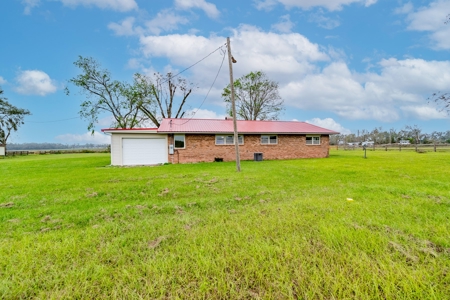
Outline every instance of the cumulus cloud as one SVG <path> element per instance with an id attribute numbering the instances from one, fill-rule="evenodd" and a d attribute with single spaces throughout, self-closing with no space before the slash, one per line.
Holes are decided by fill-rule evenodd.
<path id="1" fill-rule="evenodd" d="M 56 136 L 55 139 L 63 143 L 72 144 L 84 144 L 88 143 L 97 144 L 110 144 L 111 142 L 111 137 L 102 133 L 95 131 L 93 136 L 90 131 L 83 134 L 65 134 Z"/>
<path id="2" fill-rule="evenodd" d="M 193 108 L 195 109 L 188 110 L 185 115 L 196 119 L 223 119 L 227 116 L 224 114 L 217 114 L 216 112 L 209 110 L 205 109 L 201 109 Z"/>
<path id="3" fill-rule="evenodd" d="M 351 131 L 350 130 L 345 128 L 340 124 L 331 118 L 319 119 L 321 118 L 312 118 L 314 119 L 306 120 L 307 124 L 308 123 L 321 127 L 339 132 L 346 135 L 351 133 Z"/>
<path id="4" fill-rule="evenodd" d="M 318 45 L 310 42 L 307 38 L 297 33 L 279 34 L 264 32 L 255 27 L 244 25 L 235 30 L 231 38 L 233 55 L 239 62 L 234 65 L 236 76 L 241 76 L 252 70 L 270 70 L 287 76 L 307 72 L 314 68 L 311 62 L 330 60 L 328 55 L 320 49 Z M 181 66 L 190 66 L 195 60 L 204 57 L 219 46 L 224 44 L 227 38 L 217 36 L 205 37 L 201 36 L 172 34 L 164 36 L 144 36 L 140 38 L 142 53 L 147 57 L 167 57 L 173 64 Z M 204 69 L 195 68 L 196 75 L 206 72 L 208 76 L 200 78 L 210 78 L 217 70 L 204 64 Z M 219 61 L 222 56 L 218 53 L 212 57 Z"/>
<path id="5" fill-rule="evenodd" d="M 84 6 L 95 6 L 102 9 L 108 9 L 117 11 L 124 12 L 137 9 L 138 7 L 137 3 L 133 0 L 58 0 L 67 6 L 74 7 L 81 5 Z"/>
<path id="6" fill-rule="evenodd" d="M 20 71 L 16 79 L 17 85 L 15 89 L 18 93 L 28 95 L 37 95 L 44 96 L 56 92 L 57 87 L 54 81 L 45 72 L 38 70 L 26 70 Z"/>
<path id="7" fill-rule="evenodd" d="M 182 16 L 176 14 L 172 11 L 168 10 L 164 10 L 160 12 L 159 11 L 156 17 L 149 21 L 145 23 L 147 31 L 152 34 L 156 34 L 157 35 L 164 31 L 170 31 L 178 29 L 178 26 L 186 24 L 190 21 L 188 19 Z"/>
<path id="8" fill-rule="evenodd" d="M 267 10 L 272 9 L 278 2 L 288 8 L 295 7 L 301 8 L 306 10 L 315 7 L 321 7 L 325 8 L 330 11 L 341 10 L 345 5 L 349 5 L 355 3 L 362 4 L 367 7 L 376 3 L 378 0 L 255 0 L 254 2 L 256 7 L 259 9 L 263 9 Z"/>
<path id="9" fill-rule="evenodd" d="M 401 108 L 408 116 L 422 120 L 443 119 L 449 118 L 448 117 L 447 113 L 443 111 L 439 111 L 434 107 L 433 107 L 422 105 L 418 106 L 404 106 Z"/>
<path id="10" fill-rule="evenodd" d="M 25 6 L 24 10 L 24 14 L 26 15 L 30 15 L 32 9 L 40 4 L 40 0 L 22 0 L 22 4 Z"/>
<path id="11" fill-rule="evenodd" d="M 295 107 L 306 109 L 318 109 L 331 110 L 343 117 L 350 119 L 372 119 L 384 122 L 389 121 L 395 121 L 406 115 L 412 115 L 411 106 L 417 106 L 424 103 L 426 98 L 432 91 L 443 90 L 449 90 L 446 84 L 450 79 L 450 62 L 430 61 L 419 59 L 409 59 L 403 60 L 390 59 L 379 61 L 380 73 L 360 73 L 352 72 L 344 62 L 334 62 L 325 67 L 321 72 L 314 74 L 309 74 L 301 80 L 290 82 L 280 90 L 280 94 L 286 99 L 286 103 Z M 294 95 L 301 95 L 301 101 L 297 100 Z M 431 117 L 436 118 L 437 114 L 427 114 Z"/>
<path id="12" fill-rule="evenodd" d="M 134 17 L 128 17 L 123 20 L 119 23 L 112 22 L 108 24 L 108 28 L 113 31 L 116 35 L 121 36 L 130 36 L 138 34 L 143 30 L 140 27 L 136 28 L 134 27 L 135 19 Z"/>
<path id="13" fill-rule="evenodd" d="M 345 61 L 345 54 L 335 49 L 326 48 L 313 43 L 299 33 L 281 33 L 265 32 L 253 26 L 242 25 L 232 31 L 231 39 L 232 53 L 238 63 L 232 65 L 235 79 L 256 70 L 264 71 L 270 79 L 279 83 L 279 91 L 287 108 L 292 107 L 308 110 L 331 111 L 341 117 L 352 119 L 377 120 L 383 122 L 395 121 L 410 116 L 416 116 L 420 113 L 423 118 L 441 118 L 442 116 L 430 110 L 425 111 L 421 108 L 429 95 L 437 91 L 449 91 L 450 73 L 450 61 L 430 61 L 412 58 L 399 60 L 394 58 L 383 59 L 373 63 L 373 67 L 367 72 L 358 72 L 351 70 Z M 145 58 L 162 57 L 168 60 L 165 70 L 177 71 L 189 67 L 198 60 L 208 55 L 213 50 L 222 45 L 222 51 L 218 51 L 188 70 L 184 75 L 194 79 L 199 88 L 192 94 L 205 95 L 216 75 L 225 50 L 224 43 L 226 38 L 215 35 L 208 37 L 189 34 L 172 34 L 160 36 L 140 36 L 141 51 Z M 209 104 L 224 105 L 220 96 L 223 88 L 229 84 L 228 70 L 224 66 L 207 100 Z"/>
<path id="14" fill-rule="evenodd" d="M 282 15 L 280 22 L 273 25 L 272 24 L 272 29 L 274 29 L 279 32 L 284 33 L 290 33 L 292 28 L 294 27 L 295 23 L 293 23 L 290 19 L 290 15 L 284 15 L 283 17 Z"/>
<path id="15" fill-rule="evenodd" d="M 212 18 L 216 18 L 220 16 L 220 12 L 215 5 L 204 0 L 175 0 L 175 4 L 176 8 L 185 10 L 187 9 L 196 8 L 200 9 L 204 11 L 208 17 Z"/>
<path id="16" fill-rule="evenodd" d="M 450 0 L 440 0 L 431 2 L 428 6 L 419 7 L 415 10 L 412 4 L 408 3 L 396 10 L 396 12 L 406 14 L 406 19 L 408 23 L 407 29 L 414 31 L 428 32 L 432 47 L 439 50 L 446 49 L 450 49 L 450 39 L 448 38 L 450 35 L 450 24 L 445 24 L 446 18 L 450 11 Z"/>
<path id="17" fill-rule="evenodd" d="M 0 84 L 6 84 L 7 82 L 1 75 L 0 78 Z"/>

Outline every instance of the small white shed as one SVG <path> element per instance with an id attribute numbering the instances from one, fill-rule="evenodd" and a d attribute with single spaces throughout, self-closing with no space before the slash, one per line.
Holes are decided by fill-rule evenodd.
<path id="1" fill-rule="evenodd" d="M 6 146 L 2 144 L 0 144 L 0 156 L 5 156 L 6 154 Z"/>
<path id="2" fill-rule="evenodd" d="M 163 164 L 168 162 L 168 139 L 167 134 L 157 134 L 157 128 L 136 128 L 134 129 L 102 129 L 103 132 L 111 135 L 111 165 L 123 166 L 130 165 L 150 165 Z"/>

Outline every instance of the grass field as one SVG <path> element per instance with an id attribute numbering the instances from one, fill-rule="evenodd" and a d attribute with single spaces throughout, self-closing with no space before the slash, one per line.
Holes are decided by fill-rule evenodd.
<path id="1" fill-rule="evenodd" d="M 362 151 L 331 151 L 330 158 L 280 161 L 242 162 L 242 173 L 236 173 L 234 163 L 213 163 L 125 168 L 109 167 L 109 154 L 76 154 L 17 157 L 0 160 L 0 299 L 154 299 L 398 299 L 449 299 L 450 292 L 450 153 L 368 152 L 365 160 Z"/>

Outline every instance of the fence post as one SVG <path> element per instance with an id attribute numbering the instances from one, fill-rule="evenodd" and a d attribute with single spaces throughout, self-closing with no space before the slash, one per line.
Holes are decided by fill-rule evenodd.
<path id="1" fill-rule="evenodd" d="M 401 153 L 401 144 L 399 144 L 399 150 Z"/>
<path id="2" fill-rule="evenodd" d="M 387 149 L 387 145 L 385 145 L 385 151 L 389 151 Z"/>
<path id="3" fill-rule="evenodd" d="M 436 152 L 436 143 L 434 143 L 434 152 Z"/>

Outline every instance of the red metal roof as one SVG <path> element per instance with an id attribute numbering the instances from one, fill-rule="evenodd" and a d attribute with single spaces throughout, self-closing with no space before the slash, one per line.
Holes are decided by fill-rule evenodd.
<path id="1" fill-rule="evenodd" d="M 256 134 L 272 133 L 273 134 L 337 134 L 340 133 L 314 125 L 305 122 L 293 121 L 253 121 L 237 120 L 237 128 L 239 133 Z M 163 119 L 158 129 L 158 133 L 234 133 L 233 120 L 201 119 L 175 119 Z"/>
<path id="2" fill-rule="evenodd" d="M 110 128 L 106 129 L 101 129 L 102 132 L 119 132 L 136 131 L 156 131 L 159 129 L 157 128 Z"/>

